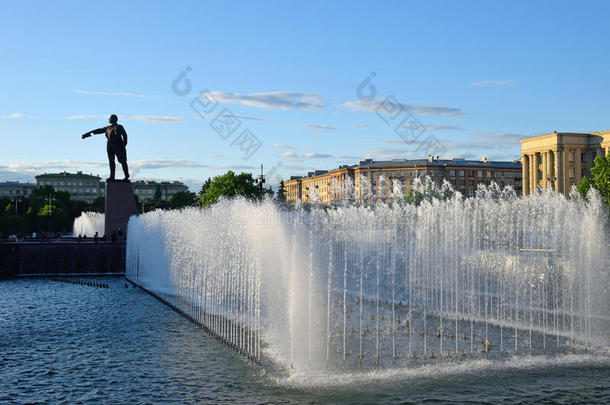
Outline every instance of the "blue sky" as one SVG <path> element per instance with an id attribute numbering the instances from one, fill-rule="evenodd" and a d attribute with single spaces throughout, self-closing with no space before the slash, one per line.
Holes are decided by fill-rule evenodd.
<path id="1" fill-rule="evenodd" d="M 76 169 L 108 176 L 103 136 L 80 140 L 81 133 L 105 125 L 109 114 L 116 113 L 129 134 L 128 156 L 134 179 L 181 179 L 196 190 L 204 179 L 230 169 L 257 172 L 260 164 L 283 178 L 317 168 L 324 169 L 370 157 L 378 159 L 426 157 L 434 139 L 435 151 L 446 157 L 513 159 L 520 157 L 518 139 L 555 130 L 583 132 L 610 129 L 610 81 L 610 35 L 606 16 L 610 15 L 609 2 L 514 1 L 480 2 L 471 1 L 305 2 L 130 2 L 12 2 L 3 4 L 0 31 L 0 139 L 0 180 L 32 181 L 35 173 Z M 406 143 L 375 111 L 391 95 L 402 117 L 414 117 L 426 131 Z M 225 108 L 239 120 L 240 127 L 225 140 L 209 125 Z M 191 108 L 192 99 L 206 89 L 218 104 L 215 110 L 202 117 Z M 236 140 L 244 129 L 261 142 L 261 147 L 245 159 Z M 172 92 L 172 82 L 188 65 L 192 91 L 183 97 Z M 374 72 L 375 100 L 358 100 L 357 87 Z"/>

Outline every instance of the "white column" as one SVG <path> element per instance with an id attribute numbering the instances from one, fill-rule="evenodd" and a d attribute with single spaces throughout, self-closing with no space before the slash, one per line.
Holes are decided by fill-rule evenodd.
<path id="1" fill-rule="evenodd" d="M 529 169 L 530 171 L 529 156 L 527 155 L 523 155 L 522 158 L 522 194 L 527 196 L 530 192 L 530 174 Z"/>
<path id="2" fill-rule="evenodd" d="M 574 176 L 575 184 L 578 185 L 581 179 L 582 167 L 581 158 L 582 160 L 581 153 L 582 153 L 581 149 L 576 149 L 574 153 L 575 167 L 575 171 Z"/>

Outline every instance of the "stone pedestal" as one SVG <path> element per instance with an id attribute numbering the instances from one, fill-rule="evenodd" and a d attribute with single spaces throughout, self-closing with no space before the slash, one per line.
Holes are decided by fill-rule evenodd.
<path id="1" fill-rule="evenodd" d="M 106 182 L 105 191 L 105 233 L 109 238 L 113 231 L 118 231 L 120 228 L 126 236 L 127 230 L 127 226 L 130 216 L 137 213 L 135 199 L 131 182 L 116 181 L 112 182 Z"/>

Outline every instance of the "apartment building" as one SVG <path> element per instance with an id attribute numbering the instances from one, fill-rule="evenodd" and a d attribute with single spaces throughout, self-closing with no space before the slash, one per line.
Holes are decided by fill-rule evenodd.
<path id="1" fill-rule="evenodd" d="M 298 178 L 294 177 L 285 182 L 287 201 L 295 201 L 300 198 L 304 202 L 310 202 L 313 188 L 318 196 L 319 201 L 325 204 L 342 199 L 342 186 L 347 178 L 351 178 L 354 188 L 354 194 L 357 201 L 363 197 L 363 183 L 367 180 L 371 187 L 372 194 L 377 198 L 387 200 L 391 197 L 393 179 L 401 182 L 405 196 L 411 191 L 417 180 L 429 176 L 434 182 L 441 183 L 444 179 L 465 196 L 473 196 L 479 184 L 489 184 L 493 181 L 502 187 L 509 186 L 513 187 L 518 193 L 522 192 L 521 186 L 522 170 L 520 161 L 490 161 L 484 158 L 482 160 L 446 159 L 431 156 L 427 159 L 400 159 L 385 161 L 364 160 L 355 165 L 349 166 L 344 166 L 328 171 L 321 171 L 311 172 L 305 177 Z"/>

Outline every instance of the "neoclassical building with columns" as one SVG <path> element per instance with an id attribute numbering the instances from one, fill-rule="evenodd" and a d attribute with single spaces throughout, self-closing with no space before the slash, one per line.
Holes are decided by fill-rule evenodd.
<path id="1" fill-rule="evenodd" d="M 608 155 L 610 151 L 610 131 L 586 133 L 563 133 L 554 131 L 553 133 L 521 140 L 522 172 L 523 183 L 522 188 L 524 196 L 528 194 L 538 187 L 545 188 L 551 188 L 557 193 L 569 193 L 573 185 L 578 185 L 582 177 L 589 175 L 590 168 L 594 166 L 594 157 Z"/>

